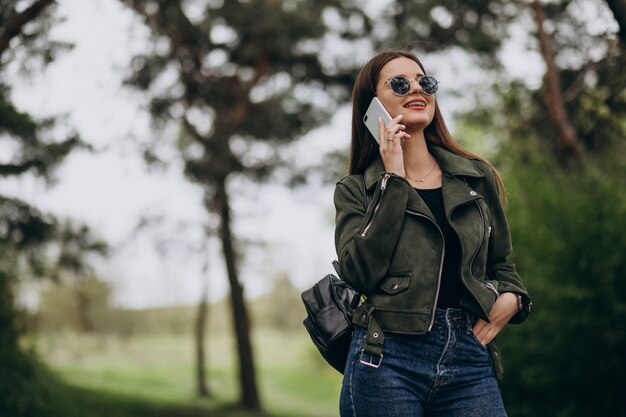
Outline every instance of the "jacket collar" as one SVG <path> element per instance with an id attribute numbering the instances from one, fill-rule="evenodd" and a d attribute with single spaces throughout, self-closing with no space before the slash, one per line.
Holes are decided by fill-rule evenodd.
<path id="1" fill-rule="evenodd" d="M 427 142 L 429 151 L 436 159 L 442 171 L 453 176 L 465 176 L 481 178 L 485 176 L 475 166 L 470 159 L 452 152 L 442 147 Z M 385 171 L 384 165 L 380 157 L 374 160 L 366 169 L 364 174 L 365 184 L 369 190 L 374 185 Z"/>
<path id="2" fill-rule="evenodd" d="M 480 178 L 485 175 L 477 169 L 471 159 L 454 153 L 442 147 L 428 143 L 428 148 L 431 154 L 435 157 L 443 172 L 456 176 L 464 176 Z"/>

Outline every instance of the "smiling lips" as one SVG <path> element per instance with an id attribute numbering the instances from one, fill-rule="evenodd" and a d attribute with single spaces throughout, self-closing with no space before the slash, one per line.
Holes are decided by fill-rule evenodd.
<path id="1" fill-rule="evenodd" d="M 417 110 L 421 110 L 425 109 L 426 105 L 427 105 L 425 100 L 421 99 L 414 99 L 405 104 L 404 107 L 407 108 Z"/>

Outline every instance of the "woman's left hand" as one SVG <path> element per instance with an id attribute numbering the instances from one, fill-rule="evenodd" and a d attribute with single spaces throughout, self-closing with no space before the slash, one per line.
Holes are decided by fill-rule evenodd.
<path id="1" fill-rule="evenodd" d="M 474 334 L 479 341 L 485 346 L 493 340 L 496 336 L 509 321 L 519 310 L 517 297 L 514 293 L 506 292 L 499 295 L 489 314 L 490 323 L 480 319 L 477 320 L 473 327 Z"/>

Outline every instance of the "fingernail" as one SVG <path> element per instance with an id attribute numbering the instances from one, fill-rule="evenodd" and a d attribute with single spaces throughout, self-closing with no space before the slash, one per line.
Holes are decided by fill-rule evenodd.
<path id="1" fill-rule="evenodd" d="M 396 119 L 401 120 L 403 117 L 402 113 L 401 115 L 400 113 L 397 117 L 396 115 Z"/>
<path id="2" fill-rule="evenodd" d="M 379 123 L 382 119 L 381 117 L 378 117 L 378 118 Z"/>

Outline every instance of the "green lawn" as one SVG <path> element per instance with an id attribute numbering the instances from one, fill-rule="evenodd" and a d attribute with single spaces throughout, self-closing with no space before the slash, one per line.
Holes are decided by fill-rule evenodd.
<path id="1" fill-rule="evenodd" d="M 234 342 L 228 335 L 210 335 L 207 351 L 209 364 L 207 368 L 209 385 L 213 395 L 210 400 L 199 400 L 194 394 L 193 344 L 190 336 L 138 336 L 125 339 L 111 336 L 88 336 L 65 333 L 38 337 L 38 350 L 45 361 L 67 385 L 63 396 L 74 402 L 84 412 L 75 415 L 80 417 L 121 416 L 215 416 L 242 417 L 251 415 L 230 408 L 238 396 Z M 253 334 L 259 386 L 264 408 L 269 414 L 277 416 L 328 417 L 337 416 L 341 376 L 323 362 L 304 331 L 283 332 L 272 330 L 260 330 Z"/>

